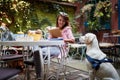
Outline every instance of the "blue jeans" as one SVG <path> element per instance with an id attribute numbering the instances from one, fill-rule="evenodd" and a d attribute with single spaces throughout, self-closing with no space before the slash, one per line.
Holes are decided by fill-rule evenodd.
<path id="1" fill-rule="evenodd" d="M 49 47 L 50 49 L 50 55 L 53 56 L 58 56 L 60 54 L 60 50 L 59 47 Z M 43 47 L 42 49 L 43 55 L 46 55 L 47 53 L 47 47 Z"/>

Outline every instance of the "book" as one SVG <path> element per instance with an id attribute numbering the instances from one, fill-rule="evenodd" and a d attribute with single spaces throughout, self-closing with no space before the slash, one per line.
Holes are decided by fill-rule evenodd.
<path id="1" fill-rule="evenodd" d="M 61 30 L 58 28 L 52 28 L 54 29 L 50 29 L 47 31 L 51 34 L 49 35 L 52 35 L 53 39 L 54 38 L 62 37 Z"/>

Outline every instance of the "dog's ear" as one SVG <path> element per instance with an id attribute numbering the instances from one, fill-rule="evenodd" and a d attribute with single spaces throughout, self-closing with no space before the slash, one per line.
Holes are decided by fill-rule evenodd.
<path id="1" fill-rule="evenodd" d="M 85 35 L 85 39 L 86 41 L 85 42 L 89 44 L 90 43 L 92 42 L 95 37 L 95 35 L 91 33 L 89 33 Z"/>

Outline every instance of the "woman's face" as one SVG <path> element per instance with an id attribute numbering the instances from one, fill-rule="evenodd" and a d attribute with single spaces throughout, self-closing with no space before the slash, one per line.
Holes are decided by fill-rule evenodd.
<path id="1" fill-rule="evenodd" d="M 61 16 L 59 16 L 58 21 L 58 27 L 61 28 L 65 25 L 65 21 L 63 17 Z"/>

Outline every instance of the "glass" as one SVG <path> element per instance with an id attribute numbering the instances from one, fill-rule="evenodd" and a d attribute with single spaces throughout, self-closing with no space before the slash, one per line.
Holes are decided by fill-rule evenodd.
<path id="1" fill-rule="evenodd" d="M 15 40 L 18 41 L 33 41 L 35 39 L 31 36 L 26 35 L 28 34 L 14 34 Z"/>

